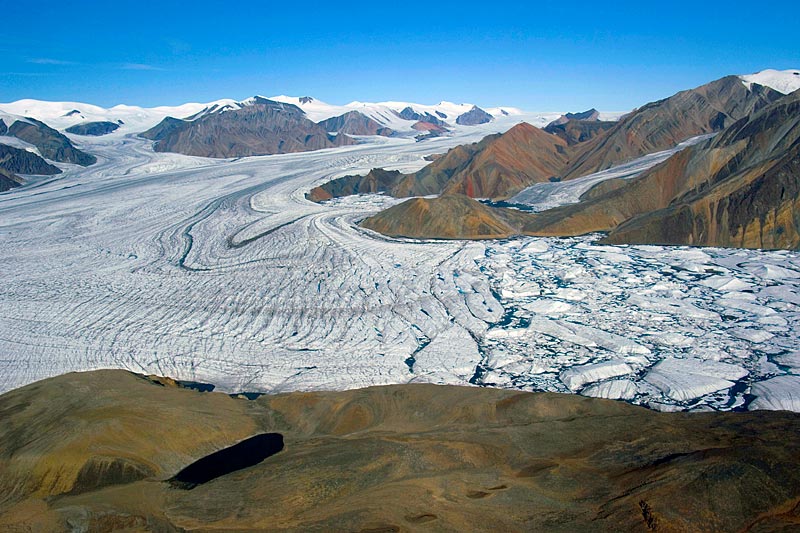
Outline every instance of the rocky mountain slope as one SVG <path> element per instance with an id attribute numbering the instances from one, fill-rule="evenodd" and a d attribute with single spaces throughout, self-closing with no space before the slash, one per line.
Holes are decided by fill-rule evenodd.
<path id="1" fill-rule="evenodd" d="M 600 112 L 593 108 L 583 112 L 572 113 L 570 112 L 562 115 L 557 119 L 548 124 L 546 127 L 556 126 L 564 124 L 571 120 L 590 122 L 600 121 Z"/>
<path id="2" fill-rule="evenodd" d="M 687 531 L 702 524 L 719 531 L 787 531 L 800 526 L 800 445 L 795 437 L 800 431 L 800 415 L 786 412 L 730 413 L 658 413 L 623 403 L 575 396 L 433 385 L 388 386 L 342 392 L 295 393 L 247 399 L 185 389 L 167 378 L 145 377 L 122 371 L 99 371 L 51 378 L 0 396 L 0 529 L 16 531 L 133 530 L 411 531 L 423 528 L 442 531 L 555 530 Z M 281 445 L 253 460 L 254 465 L 240 469 L 211 455 L 259 434 L 280 440 Z M 192 484 L 175 483 L 174 476 L 190 465 L 204 463 L 216 471 L 214 480 Z"/>
<path id="3" fill-rule="evenodd" d="M 92 155 L 84 152 L 76 148 L 67 137 L 43 122 L 29 117 L 15 117 L 7 115 L 0 120 L 0 135 L 15 137 L 36 147 L 42 156 L 53 161 L 67 163 L 72 163 L 84 166 L 88 166 L 93 164 L 98 160 Z"/>
<path id="4" fill-rule="evenodd" d="M 783 94 L 773 89 L 753 83 L 747 85 L 737 76 L 729 76 L 697 88 L 681 92 L 669 98 L 648 104 L 613 123 L 594 120 L 600 115 L 592 110 L 556 121 L 547 132 L 522 123 L 500 136 L 489 136 L 475 147 L 464 150 L 461 155 L 469 159 L 460 159 L 457 165 L 448 165 L 446 174 L 441 173 L 439 161 L 406 178 L 404 187 L 390 188 L 384 192 L 398 197 L 456 192 L 475 198 L 507 199 L 526 187 L 546 179 L 564 180 L 579 177 L 646 154 L 670 148 L 690 137 L 717 131 L 781 98 Z M 434 175 L 437 187 L 410 184 L 421 176 L 429 180 Z M 328 192 L 335 189 L 347 194 L 348 186 L 341 184 L 328 187 Z M 312 191 L 309 197 L 325 196 L 320 192 Z M 339 180 L 359 181 L 349 176 Z"/>
<path id="5" fill-rule="evenodd" d="M 45 175 L 51 175 L 61 173 L 59 168 L 49 163 L 35 153 L 15 147 L 0 144 L 0 167 L 10 172 L 22 174 Z"/>
<path id="6" fill-rule="evenodd" d="M 591 109 L 584 112 L 576 113 L 568 113 L 544 127 L 543 130 L 547 132 L 558 136 L 567 142 L 570 147 L 584 142 L 590 140 L 616 125 L 618 121 L 603 121 L 599 120 L 600 114 L 596 109 Z"/>
<path id="7" fill-rule="evenodd" d="M 301 109 L 293 105 L 256 97 L 235 109 L 210 110 L 191 120 L 182 120 L 169 117 L 141 135 L 155 141 L 154 150 L 161 152 L 174 152 L 190 155 L 221 158 L 301 152 L 354 144 L 353 140 L 345 135 L 331 135 L 321 126 L 309 120 Z"/>
<path id="8" fill-rule="evenodd" d="M 49 163 L 35 153 L 25 150 L 0 143 L 0 192 L 18 187 L 24 184 L 24 180 L 15 174 L 51 175 L 61 173 L 59 168 Z"/>
<path id="9" fill-rule="evenodd" d="M 603 194 L 593 193 L 588 201 L 535 215 L 522 231 L 534 234 L 557 235 L 581 234 L 596 231 L 610 231 L 607 241 L 617 243 L 652 243 L 796 249 L 800 247 L 800 90 L 736 123 L 713 139 L 682 151 L 640 177 L 613 188 Z"/>
<path id="10" fill-rule="evenodd" d="M 383 126 L 374 120 L 357 111 L 351 111 L 342 115 L 319 122 L 319 125 L 323 127 L 328 133 L 338 133 L 350 135 L 373 135 L 390 136 L 395 133 L 392 129 Z"/>
<path id="11" fill-rule="evenodd" d="M 606 241 L 613 243 L 676 244 L 781 249 L 800 249 L 800 90 L 733 124 L 715 137 L 685 149 L 636 178 L 601 183 L 584 194 L 581 202 L 534 214 L 501 209 L 485 212 L 482 216 L 505 221 L 509 226 L 497 232 L 497 236 L 513 233 L 541 236 L 570 236 L 602 231 L 610 233 Z M 452 205 L 445 202 L 426 201 L 429 209 L 414 217 L 404 216 L 411 205 L 401 204 L 364 221 L 364 226 L 388 235 L 413 237 L 478 238 L 478 234 L 453 223 L 446 232 L 437 224 L 458 219 L 459 214 L 450 209 L 442 215 L 436 213 L 437 205 Z M 474 207 L 463 203 L 464 216 L 473 216 Z M 482 154 L 474 154 L 471 161 L 476 162 Z"/>
<path id="12" fill-rule="evenodd" d="M 519 230 L 515 228 L 514 213 L 509 210 L 499 210 L 488 207 L 473 199 L 459 194 L 449 194 L 434 198 L 415 198 L 393 207 L 363 221 L 361 226 L 386 235 L 416 238 L 456 239 L 464 238 L 475 239 L 503 238 L 518 234 Z"/>
<path id="13" fill-rule="evenodd" d="M 120 128 L 120 124 L 117 122 L 103 121 L 97 121 L 95 122 L 85 122 L 71 126 L 65 129 L 66 132 L 78 135 L 89 136 L 102 136 L 113 132 Z"/>
<path id="14" fill-rule="evenodd" d="M 687 138 L 721 130 L 739 120 L 781 98 L 783 94 L 771 88 L 753 83 L 748 89 L 737 76 L 728 76 L 699 87 L 680 92 L 666 99 L 650 103 L 624 117 L 604 135 L 597 136 L 574 153 L 569 163 L 562 173 L 564 179 L 574 178 L 609 168 L 617 163 L 650 153 L 670 148 Z"/>
<path id="15" fill-rule="evenodd" d="M 494 119 L 490 114 L 476 106 L 474 106 L 468 111 L 460 115 L 456 118 L 456 124 L 461 125 L 475 125 L 484 124 L 489 122 Z"/>
<path id="16" fill-rule="evenodd" d="M 23 186 L 24 182 L 21 178 L 9 170 L 5 169 L 0 166 L 0 193 L 17 187 Z"/>
<path id="17" fill-rule="evenodd" d="M 390 178 L 386 173 L 379 175 L 385 179 L 376 179 L 375 170 L 368 176 L 344 176 L 313 189 L 307 194 L 308 198 L 316 201 L 363 192 L 385 192 L 396 197 L 418 196 L 445 193 L 465 194 L 475 198 L 505 198 L 510 197 L 531 184 L 551 179 L 566 162 L 566 142 L 527 123 L 519 123 L 505 133 L 488 136 L 478 143 L 456 147 L 416 173 L 406 175 L 395 173 Z M 363 186 L 367 182 L 377 184 L 371 190 L 364 190 Z"/>
<path id="18" fill-rule="evenodd" d="M 415 123 L 421 123 L 430 124 L 445 129 L 451 127 L 442 119 L 447 117 L 436 116 L 428 112 L 421 113 L 416 111 L 413 107 L 408 106 L 396 113 L 398 117 L 404 120 L 411 121 L 415 121 Z"/>

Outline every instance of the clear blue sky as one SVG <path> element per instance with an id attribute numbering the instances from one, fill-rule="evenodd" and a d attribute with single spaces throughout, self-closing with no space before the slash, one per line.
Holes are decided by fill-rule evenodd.
<path id="1" fill-rule="evenodd" d="M 273 94 L 310 95 L 329 102 L 400 100 L 433 103 L 443 100 L 520 107 L 529 110 L 625 110 L 726 75 L 752 72 L 766 68 L 800 68 L 800 2 L 730 2 L 707 1 L 650 3 L 574 2 L 434 2 L 258 2 L 84 1 L 9 1 L 4 10 L 0 52 L 0 102 L 28 98 L 82 101 L 108 106 L 120 103 L 149 106 Z"/>

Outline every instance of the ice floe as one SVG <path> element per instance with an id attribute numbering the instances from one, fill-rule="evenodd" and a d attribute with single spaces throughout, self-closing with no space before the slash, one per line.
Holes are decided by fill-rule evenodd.
<path id="1" fill-rule="evenodd" d="M 586 384 L 626 375 L 632 373 L 633 369 L 625 361 L 613 360 L 598 363 L 574 366 L 562 371 L 559 375 L 560 380 L 572 391 L 576 391 L 582 388 Z"/>
<path id="2" fill-rule="evenodd" d="M 710 360 L 703 360 L 695 358 L 682 359 L 674 357 L 668 357 L 655 365 L 647 374 L 645 378 L 647 382 L 654 385 L 670 398 L 682 402 L 695 399 L 710 393 L 731 388 L 736 381 L 746 376 L 749 372 L 741 366 Z"/>
<path id="3" fill-rule="evenodd" d="M 796 375 L 782 375 L 763 381 L 757 383 L 752 386 L 751 393 L 755 396 L 755 400 L 750 404 L 750 409 L 783 410 L 800 412 L 800 376 Z"/>

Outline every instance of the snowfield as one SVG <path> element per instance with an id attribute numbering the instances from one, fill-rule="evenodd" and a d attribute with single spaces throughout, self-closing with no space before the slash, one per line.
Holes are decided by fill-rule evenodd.
<path id="1" fill-rule="evenodd" d="M 98 156 L 98 163 L 86 169 L 64 164 L 63 175 L 37 179 L 25 188 L 0 194 L 0 267 L 5 275 L 0 295 L 0 392 L 69 371 L 114 367 L 212 383 L 223 391 L 277 391 L 352 388 L 387 383 L 432 382 L 567 392 L 622 399 L 660 409 L 728 409 L 757 408 L 798 410 L 798 333 L 800 329 L 800 257 L 797 253 L 710 249 L 594 246 L 595 236 L 567 239 L 518 238 L 484 243 L 391 240 L 358 227 L 356 222 L 398 201 L 384 196 L 351 197 L 318 205 L 304 199 L 305 191 L 334 177 L 381 167 L 411 171 L 427 164 L 423 157 L 538 117 L 513 114 L 478 127 L 456 129 L 455 135 L 417 143 L 408 138 L 377 138 L 360 145 L 309 153 L 223 160 L 154 153 L 149 142 L 121 132 L 93 139 L 72 137 L 80 147 Z"/>

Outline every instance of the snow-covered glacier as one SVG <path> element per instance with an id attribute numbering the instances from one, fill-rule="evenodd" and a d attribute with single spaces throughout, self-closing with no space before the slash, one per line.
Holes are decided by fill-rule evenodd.
<path id="1" fill-rule="evenodd" d="M 427 163 L 423 158 L 511 125 L 497 122 L 421 143 L 401 138 L 363 139 L 365 144 L 317 152 L 222 161 L 153 152 L 148 141 L 124 134 L 82 141 L 81 147 L 97 155 L 100 162 L 88 168 L 64 165 L 65 174 L 35 180 L 25 188 L 0 195 L 0 268 L 5 275 L 0 294 L 0 392 L 67 371 L 114 367 L 211 383 L 228 392 L 350 388 L 386 383 L 435 382 L 568 392 L 623 399 L 661 409 L 715 409 L 762 408 L 799 410 L 800 257 L 797 253 L 688 248 L 596 246 L 594 236 L 569 239 L 518 238 L 493 242 L 418 241 L 389 239 L 357 227 L 358 221 L 398 201 L 380 195 L 345 198 L 318 205 L 303 198 L 309 188 L 337 176 L 382 167 L 413 171 Z"/>

